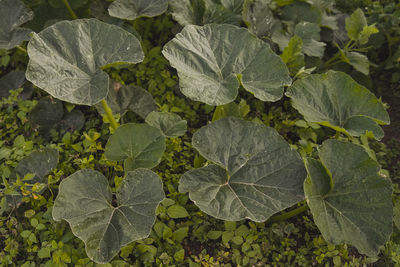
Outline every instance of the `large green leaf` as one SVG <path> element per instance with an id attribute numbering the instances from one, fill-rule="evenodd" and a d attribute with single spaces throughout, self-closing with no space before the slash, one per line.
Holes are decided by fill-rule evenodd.
<path id="1" fill-rule="evenodd" d="M 29 115 L 29 121 L 35 128 L 39 127 L 39 130 L 47 135 L 50 135 L 50 130 L 55 128 L 61 121 L 64 114 L 63 105 L 61 101 L 57 100 L 52 100 L 49 98 L 43 98 L 38 101 L 37 105 L 33 108 Z"/>
<path id="2" fill-rule="evenodd" d="M 108 10 L 110 15 L 121 19 L 134 20 L 140 17 L 152 17 L 160 15 L 166 11 L 168 6 L 168 0 L 116 0 L 110 5 Z"/>
<path id="3" fill-rule="evenodd" d="M 165 150 L 165 138 L 160 129 L 144 124 L 127 123 L 118 127 L 113 135 L 109 139 L 105 148 L 105 156 L 107 159 L 117 161 L 124 160 L 124 166 L 125 172 L 139 168 L 152 168 L 159 164 L 163 153 Z"/>
<path id="4" fill-rule="evenodd" d="M 159 128 L 166 137 L 176 137 L 184 135 L 186 131 L 187 125 L 187 121 L 182 119 L 179 115 L 173 113 L 165 112 L 158 112 L 152 111 L 154 112 L 149 113 L 145 120 L 147 124 L 148 124 L 154 127 Z"/>
<path id="5" fill-rule="evenodd" d="M 34 34 L 28 46 L 29 62 L 26 75 L 27 79 L 53 96 L 62 100 L 77 104 L 92 105 L 98 103 L 107 96 L 109 88 L 109 77 L 101 68 L 108 65 L 124 63 L 137 63 L 143 61 L 144 55 L 139 42 L 135 36 L 116 26 L 104 23 L 96 19 L 83 19 L 71 21 L 62 21 L 47 28 L 38 34 Z"/>
<path id="6" fill-rule="evenodd" d="M 109 106 L 112 110 L 114 114 L 118 113 L 122 116 L 129 110 L 134 112 L 144 119 L 149 113 L 158 109 L 157 105 L 152 96 L 148 91 L 140 87 L 136 86 L 123 86 L 117 90 L 110 90 L 107 96 L 106 101 Z M 101 114 L 105 113 L 103 108 L 101 104 L 97 104 L 96 107 Z"/>
<path id="7" fill-rule="evenodd" d="M 286 95 L 292 99 L 292 105 L 304 116 L 307 121 L 321 124 L 342 132 L 356 136 L 364 135 L 366 131 L 371 131 L 377 139 L 383 138 L 383 132 L 379 128 L 378 124 L 389 124 L 390 120 L 383 103 L 372 94 L 369 90 L 355 82 L 351 77 L 344 73 L 333 71 L 328 71 L 327 73 L 310 75 L 293 83 L 293 85 L 287 91 Z"/>
<path id="8" fill-rule="evenodd" d="M 184 26 L 193 24 L 196 25 L 203 25 L 203 17 L 205 10 L 205 5 L 204 0 L 169 0 L 169 6 L 171 10 L 171 15 L 180 25 Z"/>
<path id="9" fill-rule="evenodd" d="M 180 193 L 189 192 L 189 196 L 200 209 L 210 215 L 224 220 L 235 221 L 248 218 L 254 221 L 265 221 L 272 215 L 287 208 L 304 199 L 302 184 L 306 177 L 306 173 L 303 162 L 298 153 L 290 148 L 289 144 L 272 128 L 253 122 L 246 121 L 232 117 L 226 117 L 203 127 L 193 135 L 193 145 L 203 157 L 215 163 L 201 168 L 192 170 L 184 174 L 180 181 L 179 188 Z"/>
<path id="10" fill-rule="evenodd" d="M 73 233 L 85 243 L 86 252 L 89 258 L 98 263 L 106 263 L 116 256 L 121 248 L 135 240 L 143 239 L 149 235 L 156 218 L 155 209 L 164 197 L 161 179 L 152 170 L 142 169 L 128 172 L 117 191 L 115 204 L 112 199 L 112 195 L 106 177 L 94 170 L 85 169 L 77 172 L 66 178 L 60 183 L 59 192 L 53 207 L 53 218 L 58 221 L 65 220 L 69 223 Z"/>
<path id="11" fill-rule="evenodd" d="M 299 22 L 295 27 L 295 29 L 294 34 L 302 38 L 303 44 L 303 51 L 306 55 L 311 56 L 318 57 L 322 57 L 324 53 L 325 47 L 326 44 L 322 42 L 319 42 L 320 38 L 320 27 L 318 24 L 307 22 Z"/>
<path id="12" fill-rule="evenodd" d="M 181 91 L 189 98 L 212 105 L 222 105 L 232 102 L 237 96 L 240 83 L 247 90 L 263 101 L 278 101 L 282 96 L 284 86 L 291 83 L 287 67 L 277 55 L 273 53 L 268 44 L 257 38 L 246 29 L 226 24 L 210 24 L 203 26 L 197 26 L 191 25 L 187 26 L 172 40 L 163 47 L 163 55 L 168 59 L 173 67 L 177 69 L 178 73 Z"/>
<path id="13" fill-rule="evenodd" d="M 21 25 L 28 21 L 33 19 L 33 12 L 28 8 L 19 0 L 0 0 L 0 49 L 10 49 L 15 47 L 24 41 L 29 40 L 29 34 L 31 30 L 19 27 Z"/>
<path id="14" fill-rule="evenodd" d="M 380 247 L 388 241 L 392 231 L 392 224 L 393 210 L 391 197 L 392 193 L 391 182 L 378 174 L 380 167 L 378 163 L 369 157 L 368 153 L 360 146 L 335 140 L 329 140 L 324 142 L 319 151 L 320 162 L 313 159 L 308 159 L 306 164 L 309 175 L 304 184 L 306 198 L 316 224 L 327 241 L 337 244 L 344 242 L 353 245 L 362 253 L 372 256 L 377 255 Z"/>

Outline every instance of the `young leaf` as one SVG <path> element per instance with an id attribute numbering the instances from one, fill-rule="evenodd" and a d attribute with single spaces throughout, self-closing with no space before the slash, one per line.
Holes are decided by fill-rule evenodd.
<path id="1" fill-rule="evenodd" d="M 6 98 L 10 95 L 9 91 L 17 89 L 21 87 L 25 82 L 25 72 L 21 71 L 13 71 L 9 73 L 0 78 L 0 99 L 4 97 L 5 98 Z"/>
<path id="2" fill-rule="evenodd" d="M 390 120 L 383 104 L 366 88 L 355 82 L 351 77 L 344 73 L 329 70 L 326 74 L 312 74 L 296 81 L 288 90 L 286 95 L 292 99 L 292 104 L 305 118 L 309 122 L 314 122 L 354 136 L 359 136 L 363 134 L 367 131 L 371 131 L 374 135 L 376 139 L 382 138 L 382 131 L 377 131 L 378 124 L 389 124 Z"/>
<path id="3" fill-rule="evenodd" d="M 147 124 L 154 127 L 159 128 L 166 137 L 172 138 L 184 135 L 186 131 L 187 125 L 187 121 L 182 119 L 179 115 L 173 113 L 165 112 L 158 112 L 152 111 L 154 112 L 149 113 L 145 120 Z"/>
<path id="4" fill-rule="evenodd" d="M 360 146 L 335 140 L 327 140 L 322 145 L 319 151 L 321 162 L 313 159 L 307 159 L 306 164 L 309 176 L 304 183 L 306 198 L 314 219 L 323 236 L 327 241 L 335 244 L 346 243 L 353 245 L 362 253 L 371 256 L 377 256 L 379 248 L 387 242 L 392 232 L 392 224 L 393 210 L 391 197 L 392 193 L 391 181 L 378 175 L 380 168 L 378 163 L 369 157 L 368 153 Z"/>
<path id="5" fill-rule="evenodd" d="M 29 40 L 29 34 L 31 30 L 19 27 L 21 25 L 33 19 L 33 12 L 28 8 L 19 0 L 0 0 L 0 49 L 10 49 L 15 47 L 25 41 Z"/>
<path id="6" fill-rule="evenodd" d="M 193 135 L 193 146 L 207 159 L 215 163 L 204 167 L 186 172 L 180 180 L 179 191 L 183 193 L 188 192 L 191 199 L 202 211 L 217 218 L 230 221 L 237 221 L 247 218 L 259 222 L 267 220 L 270 216 L 291 206 L 304 198 L 302 186 L 306 173 L 303 162 L 298 153 L 290 148 L 289 144 L 273 129 L 257 123 L 230 117 L 221 119 L 202 128 Z"/>
<path id="7" fill-rule="evenodd" d="M 286 64 L 289 69 L 291 74 L 294 75 L 303 67 L 305 66 L 304 58 L 304 54 L 302 53 L 303 43 L 302 39 L 298 36 L 294 35 L 290 40 L 288 46 L 284 49 L 282 54 L 281 55 L 282 60 Z"/>
<path id="8" fill-rule="evenodd" d="M 346 18 L 346 27 L 347 33 L 350 39 L 353 40 L 357 40 L 359 39 L 359 35 L 365 26 L 367 26 L 367 22 L 363 12 L 360 8 L 357 8 L 350 17 Z"/>
<path id="9" fill-rule="evenodd" d="M 158 165 L 165 150 L 165 138 L 160 129 L 144 124 L 127 123 L 118 127 L 113 135 L 109 139 L 105 148 L 105 157 L 109 160 L 119 161 L 120 160 L 124 160 L 124 166 L 125 172 L 139 168 L 151 168 Z"/>
<path id="10" fill-rule="evenodd" d="M 140 17 L 152 17 L 157 16 L 163 14 L 167 10 L 168 4 L 168 0 L 117 0 L 112 2 L 108 9 L 111 16 L 116 17 L 122 19 L 130 20 L 134 20 Z"/>
<path id="11" fill-rule="evenodd" d="M 107 96 L 109 89 L 109 76 L 100 69 L 108 65 L 124 63 L 137 63 L 143 61 L 144 55 L 139 42 L 135 36 L 116 26 L 104 23 L 96 19 L 82 19 L 71 21 L 62 21 L 47 28 L 38 34 L 34 34 L 28 46 L 28 53 L 30 58 L 26 74 L 27 79 L 53 96 L 62 100 L 76 104 L 91 105 L 98 103 Z"/>
<path id="12" fill-rule="evenodd" d="M 107 96 L 106 101 L 109 106 L 112 110 L 114 114 L 119 113 L 122 117 L 129 109 L 137 114 L 142 118 L 145 119 L 149 113 L 158 109 L 157 105 L 152 96 L 148 91 L 140 87 L 136 86 L 123 86 L 117 90 L 109 90 L 109 94 Z M 101 104 L 96 104 L 96 108 L 101 114 L 105 113 L 103 108 Z"/>
<path id="13" fill-rule="evenodd" d="M 177 69 L 180 80 L 180 90 L 189 98 L 211 105 L 222 105 L 232 102 L 237 96 L 240 83 L 247 90 L 263 101 L 278 101 L 282 96 L 284 86 L 291 83 L 287 67 L 277 55 L 273 53 L 268 44 L 252 35 L 248 30 L 231 25 L 208 24 L 204 26 L 197 26 L 191 25 L 187 26 L 172 40 L 163 47 L 163 55 L 168 59 L 173 67 Z"/>
<path id="14" fill-rule="evenodd" d="M 98 263 L 106 263 L 116 256 L 121 248 L 133 241 L 145 238 L 149 235 L 156 218 L 155 209 L 164 197 L 164 194 L 160 177 L 149 169 L 139 169 L 128 172 L 117 191 L 116 195 L 117 203 L 112 203 L 112 194 L 109 187 L 107 178 L 97 171 L 87 169 L 83 169 L 62 180 L 59 187 L 59 193 L 54 204 L 52 214 L 55 221 L 66 220 L 69 224 L 73 233 L 85 243 L 86 252 L 89 258 Z"/>
<path id="15" fill-rule="evenodd" d="M 359 38 L 358 39 L 361 45 L 366 44 L 367 44 L 370 36 L 379 32 L 379 30 L 374 26 L 376 25 L 370 25 L 368 26 L 364 26 L 362 30 L 359 34 Z"/>
<path id="16" fill-rule="evenodd" d="M 368 57 L 364 55 L 357 52 L 345 52 L 346 58 L 348 59 L 348 63 L 352 66 L 358 71 L 364 74 L 365 75 L 369 75 L 369 62 Z"/>

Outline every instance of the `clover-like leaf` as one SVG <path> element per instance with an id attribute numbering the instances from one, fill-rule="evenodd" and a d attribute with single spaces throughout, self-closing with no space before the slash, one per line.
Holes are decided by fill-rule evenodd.
<path id="1" fill-rule="evenodd" d="M 307 121 L 317 123 L 354 136 L 360 136 L 370 130 L 377 140 L 383 137 L 383 131 L 376 131 L 380 128 L 378 124 L 389 124 L 390 120 L 388 115 L 382 102 L 378 99 L 366 88 L 357 83 L 349 76 L 343 72 L 329 71 L 327 73 L 310 75 L 293 83 L 289 88 L 286 95 L 291 98 L 293 106 L 304 116 Z M 364 119 L 358 119 L 361 115 Z M 357 125 L 352 126 L 353 122 Z"/>
<path id="2" fill-rule="evenodd" d="M 168 0 L 117 0 L 110 4 L 108 9 L 111 16 L 116 17 L 122 19 L 130 20 L 134 20 L 140 17 L 152 17 L 157 16 L 163 14 L 167 10 L 168 4 Z"/>
<path id="3" fill-rule="evenodd" d="M 203 127 L 193 135 L 193 145 L 203 157 L 214 163 L 202 168 L 192 170 L 184 174 L 180 180 L 179 191 L 183 193 L 188 192 L 191 199 L 202 211 L 217 218 L 232 221 L 241 220 L 247 218 L 259 222 L 267 220 L 270 216 L 291 206 L 305 198 L 304 197 L 302 185 L 306 177 L 306 173 L 302 159 L 297 152 L 291 149 L 289 145 L 274 129 L 258 123 L 246 121 L 232 117 L 226 117 Z"/>
<path id="4" fill-rule="evenodd" d="M 170 138 L 181 136 L 185 134 L 187 126 L 187 121 L 182 119 L 180 116 L 174 113 L 164 112 L 158 112 L 152 111 L 154 112 L 149 113 L 145 120 L 147 124 L 148 124 L 154 127 L 159 128 L 166 137 L 172 137 Z"/>
<path id="5" fill-rule="evenodd" d="M 115 204 L 113 201 L 107 178 L 97 171 L 84 169 L 73 174 L 62 181 L 59 187 L 59 193 L 55 201 L 52 214 L 55 221 L 66 220 L 69 224 L 73 233 L 85 243 L 86 252 L 89 258 L 98 263 L 106 263 L 116 256 L 121 248 L 133 241 L 145 238 L 149 235 L 156 218 L 155 209 L 164 197 L 164 194 L 160 177 L 149 169 L 139 169 L 128 172 L 117 191 Z"/>
<path id="6" fill-rule="evenodd" d="M 98 103 L 107 96 L 109 89 L 109 76 L 101 69 L 108 65 L 126 63 L 137 63 L 143 61 L 144 55 L 139 42 L 135 36 L 119 27 L 104 23 L 96 19 L 83 19 L 71 21 L 62 21 L 47 28 L 38 34 L 34 34 L 28 45 L 29 62 L 26 75 L 27 79 L 53 96 L 62 100 L 76 104 L 91 105 Z"/>
<path id="7" fill-rule="evenodd" d="M 107 96 L 106 101 L 109 106 L 112 110 L 114 114 L 119 113 L 122 117 L 129 109 L 137 114 L 142 118 L 145 119 L 149 113 L 158 109 L 157 105 L 152 96 L 148 91 L 140 87 L 136 86 L 123 86 L 117 90 L 110 90 Z M 104 110 L 101 104 L 97 104 L 96 107 L 100 113 L 104 114 Z"/>
<path id="8" fill-rule="evenodd" d="M 24 41 L 29 40 L 29 34 L 31 30 L 19 27 L 21 25 L 28 21 L 33 19 L 33 12 L 28 8 L 19 0 L 0 0 L 0 49 L 10 49 L 15 47 Z"/>
<path id="9" fill-rule="evenodd" d="M 316 224 L 327 241 L 335 244 L 346 243 L 353 245 L 362 253 L 372 256 L 377 255 L 380 247 L 388 241 L 392 231 L 392 224 L 393 210 L 391 197 L 392 193 L 391 182 L 378 174 L 380 167 L 378 163 L 369 157 L 368 153 L 361 146 L 336 140 L 326 140 L 318 151 L 321 162 L 314 159 L 308 159 L 306 164 L 309 175 L 304 184 L 306 198 Z"/>
<path id="10" fill-rule="evenodd" d="M 203 26 L 197 26 L 191 25 L 187 26 L 172 40 L 164 46 L 163 51 L 164 55 L 178 72 L 181 92 L 193 100 L 200 101 L 210 105 L 222 105 L 232 102 L 237 96 L 240 83 L 247 90 L 263 101 L 278 101 L 282 96 L 284 86 L 292 82 L 287 68 L 278 55 L 273 53 L 268 44 L 257 38 L 246 29 L 226 24 L 210 24 Z"/>
<path id="11" fill-rule="evenodd" d="M 165 138 L 160 129 L 144 124 L 128 123 L 118 127 L 113 135 L 109 139 L 105 148 L 105 157 L 109 160 L 117 161 L 124 160 L 124 168 L 126 172 L 132 170 L 139 168 L 152 168 L 159 164 L 166 147 L 165 142 Z"/>

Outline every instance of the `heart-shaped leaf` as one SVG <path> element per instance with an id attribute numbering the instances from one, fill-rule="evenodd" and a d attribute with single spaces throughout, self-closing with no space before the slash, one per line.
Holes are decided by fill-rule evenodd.
<path id="1" fill-rule="evenodd" d="M 201 168 L 192 170 L 184 174 L 180 181 L 179 188 L 180 193 L 189 192 L 189 197 L 202 211 L 217 218 L 230 221 L 235 221 L 247 218 L 259 222 L 267 220 L 270 216 L 291 206 L 305 198 L 302 185 L 306 177 L 306 173 L 302 159 L 296 151 L 292 150 L 287 142 L 272 128 L 253 122 L 246 121 L 232 117 L 226 117 L 203 127 L 193 135 L 193 145 L 203 157 L 215 163 Z"/>
<path id="2" fill-rule="evenodd" d="M 343 72 L 329 71 L 326 73 L 309 75 L 302 79 L 296 81 L 288 90 L 286 95 L 291 98 L 293 106 L 304 116 L 307 121 L 317 123 L 354 136 L 359 136 L 363 134 L 367 131 L 371 131 L 377 140 L 383 138 L 383 131 L 377 129 L 379 124 L 389 124 L 390 120 L 383 104 L 366 88 L 357 83 L 349 76 Z"/>
<path id="3" fill-rule="evenodd" d="M 31 30 L 19 27 L 21 25 L 28 21 L 33 19 L 33 12 L 28 8 L 19 0 L 0 0 L 0 49 L 10 49 L 15 47 L 24 41 L 29 40 L 29 34 Z"/>
<path id="4" fill-rule="evenodd" d="M 160 129 L 166 137 L 172 137 L 170 138 L 181 136 L 185 134 L 187 126 L 187 121 L 182 119 L 179 115 L 173 113 L 165 112 L 151 112 L 146 118 L 146 123 L 152 126 Z"/>
<path id="5" fill-rule="evenodd" d="M 353 245 L 362 253 L 372 256 L 377 255 L 380 247 L 388 241 L 392 231 L 392 224 L 393 210 L 391 197 L 392 193 L 391 182 L 378 174 L 380 167 L 378 163 L 369 157 L 368 153 L 361 146 L 336 140 L 326 140 L 318 151 L 321 162 L 314 159 L 308 159 L 306 164 L 309 175 L 304 184 L 306 198 L 316 224 L 327 241 L 337 244 L 346 243 Z"/>
<path id="6" fill-rule="evenodd" d="M 165 138 L 160 129 L 144 124 L 127 123 L 118 127 L 113 135 L 109 139 L 105 148 L 105 157 L 109 160 L 119 161 L 124 159 L 124 166 L 125 172 L 139 168 L 152 168 L 159 164 L 166 147 L 165 142 Z"/>
<path id="7" fill-rule="evenodd" d="M 282 97 L 284 86 L 292 82 L 287 68 L 278 55 L 273 53 L 268 44 L 257 38 L 246 29 L 224 24 L 210 24 L 203 26 L 197 26 L 191 25 L 187 26 L 172 40 L 163 47 L 163 55 L 168 59 L 173 67 L 177 69 L 182 93 L 193 100 L 201 101 L 210 105 L 222 105 L 232 102 L 237 96 L 240 84 L 247 90 L 263 101 L 276 101 Z"/>
<path id="8" fill-rule="evenodd" d="M 116 17 L 122 19 L 130 20 L 134 20 L 140 17 L 152 17 L 157 16 L 163 14 L 167 10 L 168 4 L 168 0 L 116 0 L 108 8 L 110 16 Z"/>
<path id="9" fill-rule="evenodd" d="M 98 263 L 106 263 L 116 256 L 121 248 L 133 241 L 145 238 L 149 235 L 156 218 L 155 209 L 164 197 L 161 178 L 151 170 L 143 169 L 128 172 L 117 191 L 116 196 L 116 203 L 113 203 L 112 196 L 106 177 L 94 170 L 84 169 L 73 174 L 62 181 L 59 187 L 59 192 L 53 207 L 53 220 L 66 220 L 69 224 L 73 233 L 85 243 L 86 252 L 89 258 Z"/>
<path id="10" fill-rule="evenodd" d="M 104 23 L 96 19 L 83 19 L 71 21 L 62 21 L 47 28 L 38 34 L 34 34 L 28 46 L 29 62 L 26 75 L 27 79 L 53 96 L 62 100 L 76 104 L 91 105 L 98 103 L 107 96 L 109 88 L 109 76 L 100 69 L 108 65 L 126 63 L 137 63 L 143 61 L 144 55 L 139 42 L 136 37 L 119 27 Z"/>
<path id="11" fill-rule="evenodd" d="M 112 110 L 114 114 L 119 113 L 122 117 L 129 109 L 137 114 L 142 118 L 145 119 L 149 113 L 158 109 L 157 105 L 152 96 L 148 91 L 140 87 L 134 86 L 123 86 L 117 90 L 110 90 L 108 95 L 106 99 L 107 103 Z M 104 114 L 104 110 L 101 104 L 97 104 L 96 107 L 100 113 Z"/>

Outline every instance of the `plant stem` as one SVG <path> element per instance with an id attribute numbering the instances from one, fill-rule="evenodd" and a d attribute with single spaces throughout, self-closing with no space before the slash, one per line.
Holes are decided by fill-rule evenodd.
<path id="1" fill-rule="evenodd" d="M 308 210 L 309 209 L 308 205 L 304 202 L 305 203 L 301 206 L 295 209 L 288 212 L 286 212 L 280 215 L 276 215 L 271 217 L 268 221 L 269 223 L 273 223 L 283 221 L 295 216 L 299 214 Z"/>
<path id="2" fill-rule="evenodd" d="M 107 117 L 110 123 L 112 128 L 115 130 L 119 125 L 115 119 L 112 113 L 112 111 L 110 107 L 108 106 L 107 102 L 103 99 L 101 102 L 102 106 L 105 111 Z"/>
<path id="3" fill-rule="evenodd" d="M 68 1 L 69 0 L 63 0 L 64 5 L 65 5 L 69 12 L 73 20 L 74 18 L 74 20 L 79 18 L 77 16 L 76 14 L 71 7 Z"/>
<path id="4" fill-rule="evenodd" d="M 22 52 L 26 54 L 27 54 L 27 50 L 24 48 L 18 45 L 15 47 Z"/>

